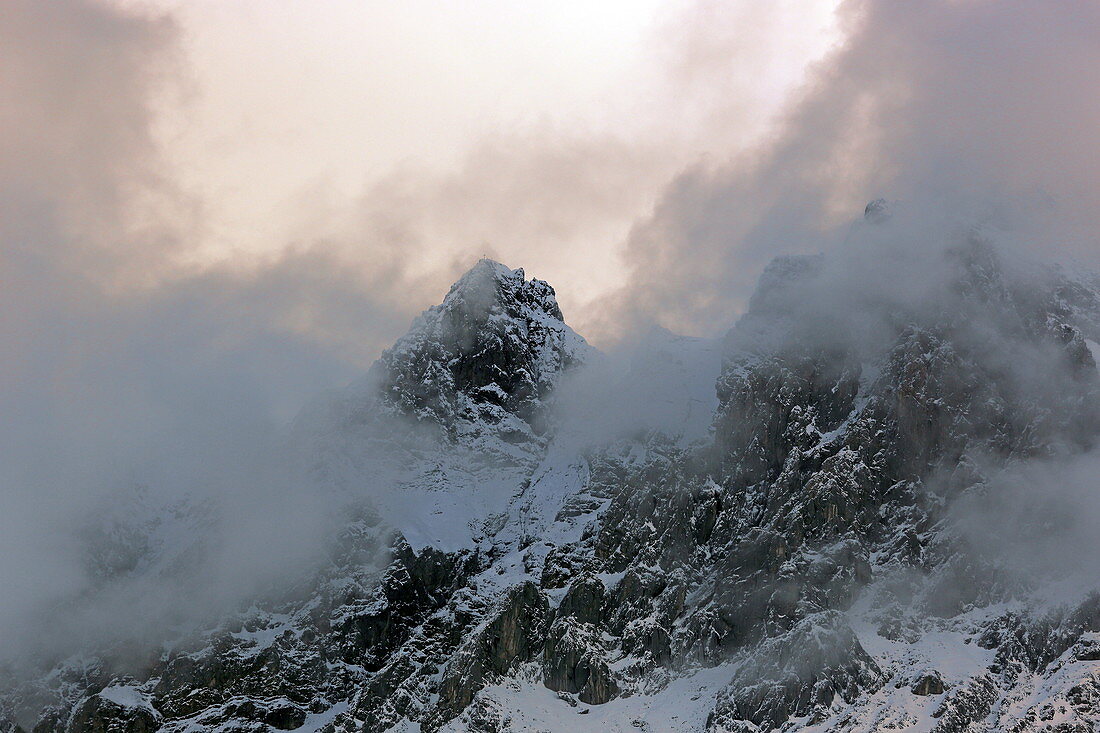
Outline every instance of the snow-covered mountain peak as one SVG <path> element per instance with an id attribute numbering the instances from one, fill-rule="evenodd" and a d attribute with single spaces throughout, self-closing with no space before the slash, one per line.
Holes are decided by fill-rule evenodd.
<path id="1" fill-rule="evenodd" d="M 513 269 L 484 257 L 455 282 L 439 308 L 448 311 L 459 311 L 473 315 L 498 305 L 506 309 L 523 304 L 541 310 L 551 317 L 563 322 L 563 316 L 557 303 L 554 290 L 547 282 L 535 279 L 526 280 L 524 268 Z"/>
<path id="2" fill-rule="evenodd" d="M 893 216 L 894 210 L 896 204 L 884 198 L 878 198 L 869 202 L 865 208 L 863 217 L 866 222 L 879 223 L 887 221 Z"/>
<path id="3" fill-rule="evenodd" d="M 351 496 L 367 495 L 417 552 L 428 545 L 449 550 L 474 546 L 497 532 L 502 514 L 519 496 L 545 458 L 560 418 L 558 388 L 564 376 L 589 359 L 595 351 L 563 321 L 552 287 L 543 281 L 525 278 L 524 272 L 483 258 L 454 284 L 440 303 L 424 311 L 401 338 L 379 358 L 364 381 L 299 423 L 326 480 Z M 384 465 L 387 480 L 378 481 Z"/>
<path id="4" fill-rule="evenodd" d="M 542 280 L 526 280 L 523 269 L 513 269 L 484 258 L 453 285 L 441 304 L 422 312 L 408 333 L 381 357 L 374 370 L 379 373 L 382 402 L 399 412 L 422 419 L 432 419 L 452 429 L 457 421 L 480 421 L 496 425 L 515 417 L 525 425 L 508 428 L 543 433 L 543 406 L 562 372 L 586 359 L 592 348 L 564 322 L 553 288 Z"/>

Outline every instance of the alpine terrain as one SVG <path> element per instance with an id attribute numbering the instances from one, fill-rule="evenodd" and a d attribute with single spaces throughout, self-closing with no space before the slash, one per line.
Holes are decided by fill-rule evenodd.
<path id="1" fill-rule="evenodd" d="M 303 472 L 302 492 L 337 498 L 322 562 L 198 629 L 174 631 L 150 646 L 91 640 L 82 648 L 41 653 L 0 676 L 0 731 L 95 733 L 111 731 L 721 731 L 1093 733 L 1100 730 L 1100 605 L 1092 453 L 1100 436 L 1100 280 L 1087 273 L 1024 259 L 994 222 L 922 231 L 900 207 L 876 200 L 853 226 L 846 244 L 824 255 L 780 257 L 766 269 L 744 314 L 721 342 L 650 331 L 625 356 L 600 353 L 566 324 L 550 285 L 487 259 L 479 262 L 352 386 L 309 407 L 287 431 L 284 458 Z M 182 501 L 102 523 L 87 545 L 106 587 L 143 573 L 169 578 L 201 560 L 207 508 Z"/>

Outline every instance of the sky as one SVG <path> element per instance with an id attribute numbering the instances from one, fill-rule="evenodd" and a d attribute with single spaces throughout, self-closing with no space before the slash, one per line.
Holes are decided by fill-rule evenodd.
<path id="1" fill-rule="evenodd" d="M 727 9 L 688 7 L 648 0 L 629 2 L 294 2 L 171 2 L 138 8 L 169 13 L 177 25 L 186 89 L 168 89 L 154 124 L 175 179 L 203 203 L 205 231 L 192 253 L 203 262 L 277 253 L 293 242 L 317 238 L 319 225 L 360 251 L 378 245 L 362 238 L 363 201 L 389 192 L 417 208 L 405 237 L 423 240 L 424 251 L 406 259 L 413 275 L 429 275 L 437 290 L 454 271 L 451 260 L 485 248 L 558 282 L 564 298 L 578 307 L 621 280 L 619 249 L 630 222 L 646 210 L 669 175 L 699 154 L 723 154 L 750 138 L 829 40 L 830 7 L 796 12 L 792 2 L 772 12 L 793 33 L 779 47 L 748 50 L 759 77 L 730 80 L 740 88 L 739 130 L 716 138 L 707 134 L 712 103 L 700 98 L 669 116 L 666 105 L 681 93 L 674 65 L 693 63 L 684 40 L 667 31 L 700 14 L 737 15 Z M 581 160 L 595 153 L 615 158 L 614 166 L 631 170 L 600 182 Z M 571 187 L 599 197 L 588 205 L 561 197 Z M 559 210 L 585 208 L 583 223 L 564 222 Z M 743 2 L 747 22 L 756 14 Z"/>
<path id="2" fill-rule="evenodd" d="M 632 2 L 173 0 L 0 0 L 0 415 L 0 588 L 0 629 L 88 582 L 71 542 L 80 520 L 126 483 L 218 486 L 251 464 L 245 461 L 317 394 L 350 383 L 481 255 L 551 282 L 571 326 L 602 348 L 660 325 L 687 334 L 719 335 L 743 312 L 759 275 L 772 256 L 839 248 L 867 202 L 880 196 L 909 205 L 913 219 L 995 222 L 1032 255 L 1097 261 L 1100 198 L 1100 5 L 1082 0 L 794 1 L 641 0 Z"/>
<path id="3" fill-rule="evenodd" d="M 810 63 L 834 42 L 833 3 L 777 3 L 765 10 L 755 3 L 617 2 L 462 2 L 198 2 L 119 0 L 94 6 L 101 15 L 129 16 L 134 25 L 161 26 L 160 48 L 148 51 L 162 67 L 155 78 L 143 79 L 149 141 L 160 186 L 168 186 L 179 211 L 149 213 L 177 242 L 177 251 L 162 266 L 170 278 L 185 267 L 255 272 L 292 252 L 317 251 L 346 262 L 368 281 L 399 269 L 403 292 L 387 294 L 388 304 L 408 318 L 437 298 L 480 255 L 490 255 L 553 283 L 571 320 L 581 327 L 601 296 L 626 281 L 623 245 L 632 223 L 651 210 L 664 184 L 678 171 L 708 155 L 723 159 L 758 137 Z M 390 328 L 356 356 L 366 362 L 400 332 Z"/>

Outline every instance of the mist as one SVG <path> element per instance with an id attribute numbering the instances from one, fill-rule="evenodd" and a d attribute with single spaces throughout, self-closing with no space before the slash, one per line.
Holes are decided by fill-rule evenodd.
<path id="1" fill-rule="evenodd" d="M 785 31 L 792 5 L 771 14 L 742 5 L 728 16 L 708 2 L 677 4 L 658 28 L 660 88 L 641 132 L 566 120 L 490 131 L 463 148 L 446 170 L 406 162 L 363 180 L 351 200 L 332 196 L 325 182 L 295 188 L 270 250 L 246 256 L 197 257 L 220 225 L 204 197 L 181 181 L 156 126 L 163 97 L 194 94 L 173 15 L 86 1 L 47 4 L 10 0 L 0 32 L 0 209 L 0 412 L 0 588 L 0 658 L 34 653 L 61 654 L 91 639 L 116 640 L 131 632 L 150 644 L 212 618 L 324 557 L 331 515 L 347 497 L 329 498 L 283 456 L 288 423 L 320 394 L 349 383 L 480 255 L 556 271 L 570 321 L 612 354 L 564 393 L 577 444 L 652 429 L 706 435 L 719 354 L 703 342 L 690 385 L 667 375 L 667 337 L 651 327 L 712 339 L 726 332 L 746 310 L 764 266 L 777 255 L 828 252 L 828 275 L 783 305 L 827 346 L 833 337 L 871 354 L 897 326 L 882 314 L 943 307 L 944 251 L 975 226 L 995 230 L 998 245 L 1021 262 L 1070 257 L 1097 264 L 1100 227 L 1100 7 L 1029 0 L 905 3 L 846 1 L 835 12 L 840 38 L 802 74 Z M 86 562 L 89 527 L 121 515 L 127 522 L 180 502 L 209 509 L 209 553 L 189 574 L 107 582 Z M 1054 558 L 1085 536 L 1098 505 L 1088 477 L 1095 455 L 1086 452 L 1067 466 L 1034 462 L 1003 480 L 1017 491 L 1063 487 L 1068 529 L 1039 537 L 1040 558 Z M 1011 339 L 999 344 L 1021 387 L 1057 403 L 1061 381 L 1048 378 L 1049 353 L 1020 355 Z M 882 227 L 861 220 L 864 205 L 881 196 L 900 203 Z M 744 70 L 763 58 L 784 99 Z M 684 392 L 664 402 L 646 401 L 656 382 Z M 977 319 L 974 332 L 996 340 L 1010 329 Z M 692 109 L 690 136 L 671 137 L 684 109 Z M 726 26 L 765 28 L 750 42 Z M 989 524 L 966 530 L 982 538 Z"/>
<path id="2" fill-rule="evenodd" d="M 231 605 L 317 553 L 326 510 L 279 460 L 284 426 L 317 391 L 346 383 L 363 368 L 363 354 L 326 334 L 354 323 L 369 351 L 399 328 L 403 310 L 384 301 L 324 253 L 290 252 L 258 271 L 201 271 L 176 264 L 188 236 L 200 227 L 191 200 L 169 180 L 151 129 L 151 90 L 178 72 L 171 19 L 126 14 L 99 3 L 13 3 L 5 9 L 0 63 L 6 70 L 0 89 L 4 133 L 0 146 L 0 297 L 5 314 L 0 330 L 2 402 L 0 514 L 2 657 L 39 651 L 71 653 L 83 645 L 125 636 L 164 638 L 174 623 L 185 627 Z M 98 524 L 142 527 L 149 517 L 176 504 L 209 508 L 211 555 L 185 577 L 106 580 L 89 564 L 89 538 Z"/>
<path id="3" fill-rule="evenodd" d="M 1091 90 L 1099 84 L 1095 35 L 1100 24 L 1097 8 L 1085 2 L 1059 6 L 1026 0 L 1005 2 L 843 3 L 837 10 L 845 41 L 812 69 L 763 143 L 725 163 L 697 165 L 684 171 L 666 190 L 651 216 L 636 223 L 624 247 L 633 274 L 615 302 L 622 308 L 656 315 L 666 328 L 699 333 L 722 328 L 744 308 L 759 272 L 774 255 L 828 251 L 844 243 L 849 222 L 872 200 L 882 197 L 906 203 L 928 222 L 979 222 L 994 216 L 1011 217 L 1024 247 L 1044 256 L 1076 256 L 1095 261 L 1098 212 L 1095 131 L 1100 109 Z"/>

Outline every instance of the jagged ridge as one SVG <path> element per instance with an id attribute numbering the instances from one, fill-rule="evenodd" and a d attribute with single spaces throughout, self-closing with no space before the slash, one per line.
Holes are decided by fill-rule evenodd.
<path id="1" fill-rule="evenodd" d="M 378 362 L 368 385 L 351 391 L 334 418 L 343 452 L 369 438 L 348 426 L 398 418 L 441 427 L 427 455 L 435 471 L 498 480 L 507 489 L 472 514 L 483 523 L 467 543 L 445 548 L 406 541 L 413 531 L 392 514 L 364 514 L 349 522 L 306 600 L 288 599 L 228 622 L 191 651 L 168 651 L 150 667 L 120 676 L 102 659 L 59 692 L 35 730 L 153 729 L 459 730 L 580 729 L 865 731 L 918 726 L 935 731 L 1039 730 L 1050 721 L 1065 731 L 1088 733 L 1100 709 L 1100 598 L 1081 593 L 1075 602 L 1039 611 L 1018 600 L 1027 589 L 971 548 L 950 519 L 965 498 L 982 495 L 997 469 L 1012 462 L 1087 451 L 1097 437 L 1097 372 L 1089 343 L 1097 338 L 1100 289 L 1054 269 L 1022 274 L 1004 262 L 981 231 L 946 248 L 934 296 L 835 287 L 852 259 L 781 259 L 766 272 L 748 312 L 728 337 L 713 432 L 692 446 L 656 434 L 557 456 L 549 402 L 562 374 L 585 359 L 589 348 L 564 324 L 549 286 L 489 261 L 481 261 Z M 483 486 L 447 479 L 439 492 L 475 503 Z M 898 220 L 870 204 L 866 237 Z M 4 699 L 9 710 L 34 707 L 23 692 Z M 470 468 L 470 456 L 493 455 L 489 467 Z M 835 319 L 837 313 L 872 313 L 870 319 Z M 1007 360 L 1035 368 L 1007 371 Z"/>

